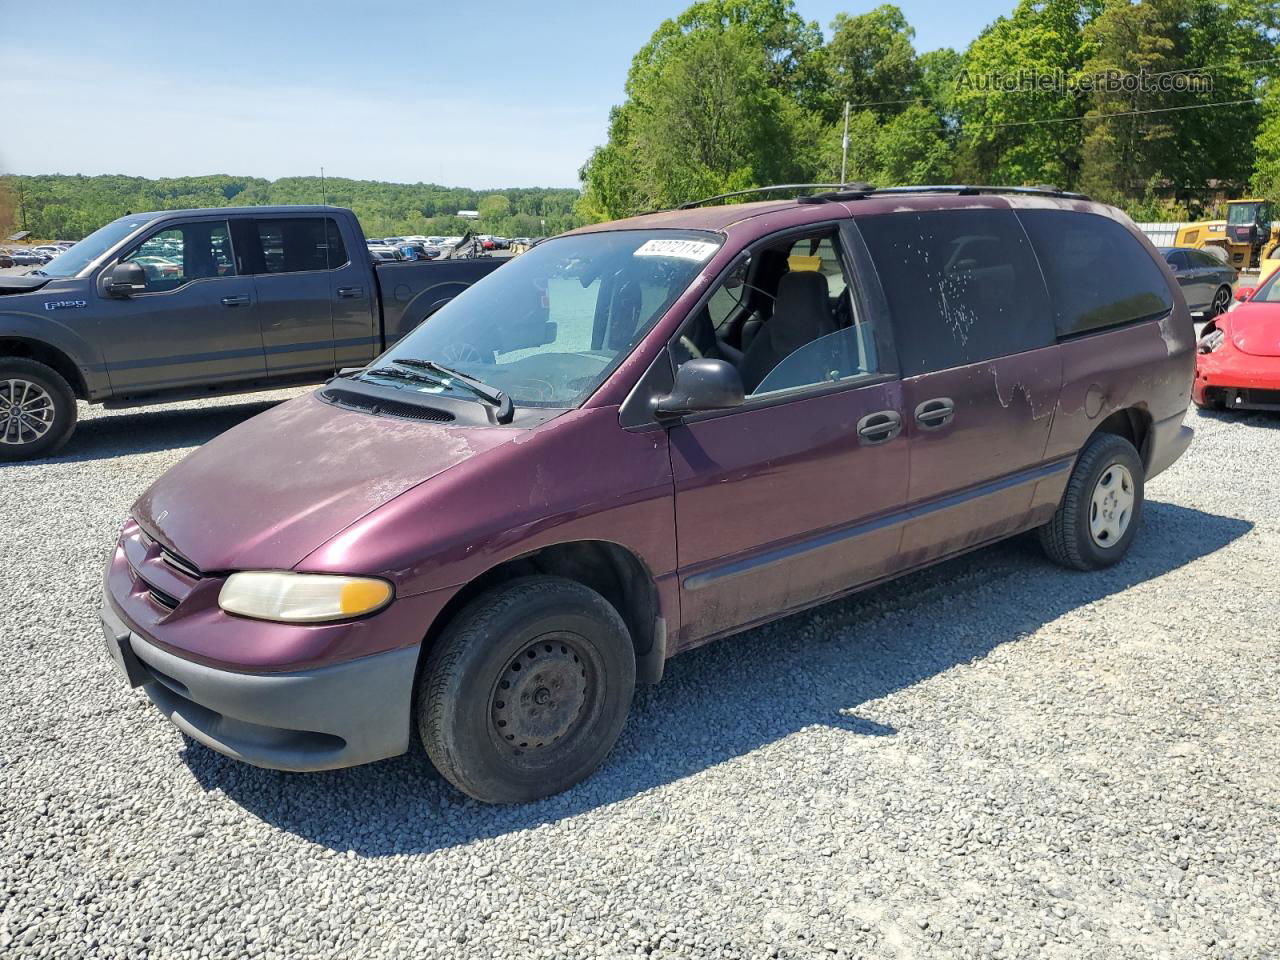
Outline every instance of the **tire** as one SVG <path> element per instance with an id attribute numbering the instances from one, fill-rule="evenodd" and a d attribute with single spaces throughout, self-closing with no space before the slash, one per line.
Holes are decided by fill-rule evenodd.
<path id="1" fill-rule="evenodd" d="M 515 579 L 479 596 L 450 623 L 429 653 L 418 682 L 416 709 L 417 727 L 427 753 L 438 771 L 453 785 L 475 799 L 491 803 L 523 803 L 558 793 L 584 780 L 599 766 L 618 738 L 629 712 L 635 684 L 635 656 L 629 632 L 615 608 L 596 592 L 576 582 L 550 575 Z"/>
<path id="2" fill-rule="evenodd" d="M 1048 557 L 1064 567 L 1084 571 L 1104 568 L 1119 562 L 1128 552 L 1140 523 L 1144 498 L 1144 471 L 1141 459 L 1133 445 L 1119 436 L 1103 433 L 1092 436 L 1078 458 L 1059 508 L 1049 522 L 1040 528 L 1040 541 Z M 1125 502 L 1123 489 L 1126 476 L 1129 488 L 1127 509 L 1121 509 Z M 1102 497 L 1101 509 L 1095 514 L 1095 493 Z"/>
<path id="3" fill-rule="evenodd" d="M 1216 291 L 1208 312 L 1208 317 L 1211 319 L 1226 313 L 1231 303 L 1232 291 L 1229 286 L 1223 285 Z"/>
<path id="4" fill-rule="evenodd" d="M 49 455 L 64 445 L 73 433 L 77 419 L 77 403 L 71 387 L 61 375 L 46 365 L 29 358 L 0 358 L 0 461 L 26 460 Z"/>

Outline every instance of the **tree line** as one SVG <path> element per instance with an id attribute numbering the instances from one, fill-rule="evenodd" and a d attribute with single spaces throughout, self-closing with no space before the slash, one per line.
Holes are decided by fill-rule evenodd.
<path id="1" fill-rule="evenodd" d="M 1270 0 L 1024 0 L 990 25 L 964 50 L 916 51 L 914 30 L 900 9 L 888 3 L 861 15 L 839 14 L 827 34 L 797 13 L 792 0 L 701 0 L 661 26 L 635 56 L 626 81 L 626 101 L 611 111 L 608 142 L 594 151 L 581 172 L 584 189 L 578 212 L 587 220 L 607 219 L 767 183 L 834 182 L 840 178 L 845 104 L 850 104 L 847 180 L 889 185 L 959 182 L 1022 185 L 1049 183 L 1123 206 L 1138 219 L 1181 219 L 1209 212 L 1209 197 L 1251 190 L 1280 200 L 1280 5 Z"/>
<path id="2" fill-rule="evenodd" d="M 481 191 L 428 184 L 406 184 L 333 178 L 297 177 L 272 180 L 221 175 L 156 179 L 122 176 L 41 175 L 0 177 L 0 229 L 5 237 L 20 229 L 42 239 L 79 239 L 108 222 L 130 212 L 224 206 L 251 206 L 273 204 L 318 204 L 324 201 L 354 210 L 369 236 L 406 235 L 458 235 L 468 228 L 503 236 L 538 236 L 559 233 L 578 224 L 574 206 L 580 195 L 576 189 L 527 188 Z M 459 219 L 458 210 L 479 210 L 480 221 Z"/>

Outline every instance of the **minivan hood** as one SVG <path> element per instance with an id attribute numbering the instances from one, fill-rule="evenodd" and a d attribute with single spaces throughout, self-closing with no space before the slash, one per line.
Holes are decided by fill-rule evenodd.
<path id="1" fill-rule="evenodd" d="M 344 528 L 395 497 L 467 459 L 519 436 L 523 431 L 497 427 L 454 427 L 382 417 L 332 407 L 312 393 L 285 403 L 244 422 L 202 446 L 158 479 L 134 505 L 133 516 L 147 532 L 204 572 L 239 569 L 289 569 Z"/>
<path id="2" fill-rule="evenodd" d="M 4 295 L 34 292 L 49 283 L 52 277 L 23 275 L 6 275 L 0 277 L 0 295 Z"/>
<path id="3" fill-rule="evenodd" d="M 1280 356 L 1280 304 L 1246 302 L 1230 313 L 1228 320 L 1233 343 L 1241 352 L 1255 356 L 1272 357 Z"/>

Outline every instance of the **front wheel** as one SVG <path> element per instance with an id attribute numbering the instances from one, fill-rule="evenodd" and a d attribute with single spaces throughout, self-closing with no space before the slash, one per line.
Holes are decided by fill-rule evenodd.
<path id="1" fill-rule="evenodd" d="M 1087 443 L 1076 462 L 1060 506 L 1050 521 L 1040 528 L 1041 544 L 1050 559 L 1066 567 L 1081 570 L 1095 570 L 1115 564 L 1125 556 L 1137 531 L 1144 501 L 1144 466 L 1136 449 L 1124 438 L 1111 434 L 1097 434 Z"/>
<path id="2" fill-rule="evenodd" d="M 519 578 L 483 594 L 466 607 L 440 636 L 422 670 L 416 701 L 417 726 L 428 755 L 441 774 L 463 792 L 479 800 L 494 803 L 523 803 L 561 792 L 589 776 L 609 752 L 625 724 L 635 686 L 635 659 L 629 631 L 615 608 L 598 593 L 573 581 L 549 575 Z"/>
<path id="3" fill-rule="evenodd" d="M 9 357 L 0 359 L 0 462 L 31 459 L 50 454 L 63 445 L 72 434 L 77 420 L 77 408 L 74 393 L 65 379 L 52 368 L 33 360 Z"/>

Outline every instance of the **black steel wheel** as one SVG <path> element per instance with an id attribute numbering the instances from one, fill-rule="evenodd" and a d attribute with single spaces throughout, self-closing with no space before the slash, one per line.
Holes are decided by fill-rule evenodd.
<path id="1" fill-rule="evenodd" d="M 478 597 L 451 622 L 429 653 L 419 681 L 416 708 L 418 729 L 428 754 L 443 776 L 465 793 L 480 800 L 497 803 L 526 802 L 563 791 L 591 774 L 611 749 L 626 721 L 635 684 L 635 660 L 630 635 L 618 612 L 603 597 L 579 583 L 558 577 L 539 576 L 516 579 Z"/>

